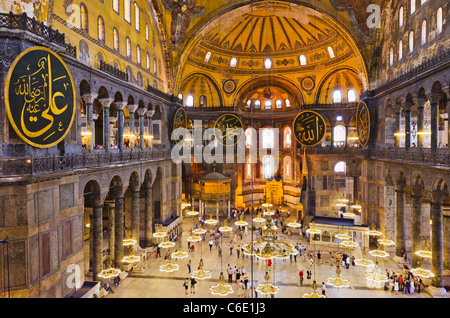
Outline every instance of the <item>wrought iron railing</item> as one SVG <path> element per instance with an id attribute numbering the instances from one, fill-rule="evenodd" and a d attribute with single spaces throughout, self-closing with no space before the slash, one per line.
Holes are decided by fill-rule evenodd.
<path id="1" fill-rule="evenodd" d="M 79 169 L 107 167 L 107 166 L 128 163 L 147 161 L 152 161 L 160 159 L 169 158 L 170 154 L 168 151 L 154 149 L 152 150 L 116 152 L 106 153 L 89 153 L 75 154 L 64 156 L 41 157 L 35 158 L 20 158 L 4 159 L 0 160 L 0 176 L 12 176 L 38 175 L 68 171 L 73 171 Z"/>
<path id="2" fill-rule="evenodd" d="M 176 96 L 167 94 L 149 85 L 147 85 L 147 91 L 152 94 L 160 97 L 164 99 L 169 101 L 174 102 L 181 105 L 182 104 L 182 100 L 177 97 Z"/>
<path id="3" fill-rule="evenodd" d="M 0 13 L 0 28 L 16 29 L 28 31 L 41 37 L 42 37 L 48 41 L 58 44 L 65 47 L 65 35 L 57 30 L 55 30 L 41 22 L 38 21 L 34 18 L 29 18 L 26 13 L 21 14 L 17 15 L 11 12 L 9 13 Z"/>
<path id="4" fill-rule="evenodd" d="M 107 63 L 103 61 L 100 61 L 100 70 L 105 72 L 121 80 L 128 82 L 128 75 L 126 72 L 122 71 L 114 66 Z"/>

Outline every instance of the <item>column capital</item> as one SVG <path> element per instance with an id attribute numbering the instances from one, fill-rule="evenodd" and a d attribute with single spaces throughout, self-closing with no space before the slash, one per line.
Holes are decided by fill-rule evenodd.
<path id="1" fill-rule="evenodd" d="M 420 108 L 424 108 L 424 106 L 428 100 L 426 97 L 427 96 L 420 96 L 416 98 L 417 107 Z"/>
<path id="2" fill-rule="evenodd" d="M 431 102 L 431 104 L 438 104 L 443 97 L 445 95 L 441 92 L 433 92 L 428 95 Z"/>
<path id="3" fill-rule="evenodd" d="M 138 105 L 136 104 L 132 104 L 134 105 L 127 105 L 126 108 L 128 109 L 129 113 L 135 113 L 138 108 Z"/>
<path id="4" fill-rule="evenodd" d="M 411 112 L 411 110 L 414 104 L 414 101 L 410 100 L 406 100 L 404 105 L 406 106 L 404 107 L 405 111 Z"/>
<path id="5" fill-rule="evenodd" d="M 423 197 L 423 192 L 424 188 L 422 184 L 416 184 L 411 187 L 411 197 L 418 199 Z"/>
<path id="6" fill-rule="evenodd" d="M 432 203 L 443 204 L 443 199 L 446 193 L 444 191 L 440 190 L 436 190 L 432 192 Z"/>
<path id="7" fill-rule="evenodd" d="M 94 119 L 92 120 L 97 120 L 99 116 L 99 114 L 93 113 L 92 118 Z"/>
<path id="8" fill-rule="evenodd" d="M 97 99 L 98 95 L 97 93 L 88 93 L 81 96 L 81 97 L 86 103 L 87 104 L 93 104 L 94 100 Z"/>
<path id="9" fill-rule="evenodd" d="M 155 111 L 154 110 L 150 110 L 146 112 L 146 114 L 148 118 L 152 118 L 155 113 Z"/>
<path id="10" fill-rule="evenodd" d="M 136 112 L 137 112 L 139 116 L 144 116 L 146 114 L 147 110 L 146 108 L 137 108 Z"/>
<path id="11" fill-rule="evenodd" d="M 102 108 L 110 108 L 110 107 L 114 100 L 113 98 L 101 98 L 103 99 L 98 99 L 99 103 L 104 107 Z"/>
<path id="12" fill-rule="evenodd" d="M 129 103 L 125 102 L 114 102 L 113 104 L 117 109 L 119 111 L 123 111 L 123 110 L 127 105 Z"/>

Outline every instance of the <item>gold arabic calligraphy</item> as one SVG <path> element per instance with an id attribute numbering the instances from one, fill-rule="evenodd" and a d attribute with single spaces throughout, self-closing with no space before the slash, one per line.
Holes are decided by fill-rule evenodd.
<path id="1" fill-rule="evenodd" d="M 320 142 L 323 138 L 325 131 L 325 124 L 322 118 L 317 114 L 313 112 L 302 112 L 296 119 L 294 123 L 294 129 L 295 135 L 300 143 L 304 145 L 314 145 Z"/>
<path id="2" fill-rule="evenodd" d="M 229 144 L 227 141 L 234 143 L 235 138 L 239 139 L 242 132 L 242 125 L 237 117 L 224 115 L 216 121 L 216 128 L 221 132 L 221 136 L 216 136 L 225 144 Z"/>

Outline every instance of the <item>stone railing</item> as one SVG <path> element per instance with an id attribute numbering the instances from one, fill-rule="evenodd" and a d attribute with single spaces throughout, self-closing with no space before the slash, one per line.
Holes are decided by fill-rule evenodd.
<path id="1" fill-rule="evenodd" d="M 367 158 L 374 158 L 384 160 L 390 160 L 421 164 L 431 165 L 444 166 L 450 167 L 450 153 L 448 149 L 437 149 L 433 152 L 431 149 L 411 148 L 408 149 L 404 148 L 400 148 L 390 147 L 392 148 L 378 149 L 365 149 L 363 155 Z"/>
<path id="2" fill-rule="evenodd" d="M 160 97 L 166 100 L 176 103 L 180 105 L 182 104 L 182 100 L 177 97 L 176 96 L 167 94 L 149 85 L 147 85 L 147 91 L 152 94 Z"/>
<path id="3" fill-rule="evenodd" d="M 116 152 L 106 153 L 89 153 L 75 154 L 64 156 L 43 157 L 31 158 L 20 158 L 4 159 L 0 160 L 0 177 L 7 177 L 31 175 L 38 175 L 68 171 L 73 171 L 78 169 L 97 168 L 120 164 L 147 161 L 151 161 L 170 157 L 170 152 L 166 151 L 153 149 L 153 150 Z"/>

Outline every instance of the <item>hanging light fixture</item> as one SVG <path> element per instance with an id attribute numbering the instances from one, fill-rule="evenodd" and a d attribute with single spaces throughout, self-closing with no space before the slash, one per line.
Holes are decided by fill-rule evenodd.
<path id="1" fill-rule="evenodd" d="M 172 272 L 179 270 L 179 265 L 171 262 L 172 258 L 171 254 L 168 255 L 167 263 L 160 266 L 160 271 L 165 272 L 171 273 Z"/>
<path id="2" fill-rule="evenodd" d="M 419 276 L 423 278 L 431 278 L 436 276 L 429 270 L 424 268 L 425 260 L 426 259 L 431 259 L 432 257 L 432 252 L 428 250 L 429 248 L 429 243 L 426 241 L 423 246 L 423 250 L 416 251 L 415 254 L 421 257 L 422 259 L 422 264 L 420 268 L 415 268 L 411 269 L 411 272 L 415 275 Z"/>
<path id="3" fill-rule="evenodd" d="M 240 220 L 235 222 L 235 225 L 242 226 L 247 226 L 248 224 L 249 223 L 243 220 L 243 215 L 241 215 L 240 218 Z"/>
<path id="4" fill-rule="evenodd" d="M 258 213 L 257 217 L 253 219 L 254 222 L 259 223 L 263 223 L 267 220 L 265 218 L 261 217 L 261 213 Z"/>
<path id="5" fill-rule="evenodd" d="M 315 222 L 311 222 L 310 224 L 310 228 L 305 231 L 311 235 L 320 234 L 322 231 L 318 229 L 315 229 Z"/>
<path id="6" fill-rule="evenodd" d="M 161 248 L 165 248 L 163 249 L 174 247 L 176 245 L 175 242 L 169 241 L 167 237 L 166 236 L 166 240 L 163 242 L 161 242 L 158 246 Z"/>
<path id="7" fill-rule="evenodd" d="M 382 232 L 376 230 L 376 225 L 374 224 L 372 224 L 372 226 L 370 230 L 366 233 L 370 236 L 378 236 L 382 235 Z"/>
<path id="8" fill-rule="evenodd" d="M 202 280 L 209 278 L 211 278 L 212 274 L 212 272 L 210 271 L 204 270 L 203 265 L 204 267 L 203 259 L 200 259 L 199 268 L 197 271 L 193 271 L 191 275 L 192 277 L 197 279 Z"/>
<path id="9" fill-rule="evenodd" d="M 113 268 L 111 265 L 112 262 L 110 258 L 108 261 L 108 267 L 107 269 L 103 269 L 98 275 L 98 277 L 106 279 L 108 279 L 116 277 L 120 275 L 121 270 L 117 268 Z"/>
<path id="10" fill-rule="evenodd" d="M 157 232 L 153 233 L 153 237 L 158 238 L 162 238 L 168 235 L 167 234 L 167 233 L 163 231 L 162 226 L 162 224 L 156 224 L 155 227 L 156 231 Z"/>
<path id="11" fill-rule="evenodd" d="M 220 227 L 219 226 L 219 231 L 223 233 L 224 232 L 230 232 L 232 231 L 232 227 L 231 227 L 227 225 L 227 220 L 224 220 L 224 225 Z"/>
<path id="12" fill-rule="evenodd" d="M 365 275 L 366 279 L 372 282 L 377 284 L 381 284 L 389 281 L 388 277 L 384 274 L 380 273 L 379 268 L 378 262 L 376 262 L 375 267 L 372 272 L 366 273 Z"/>
<path id="13" fill-rule="evenodd" d="M 199 215 L 199 212 L 198 211 L 190 210 L 185 213 L 189 216 L 195 216 Z"/>
<path id="14" fill-rule="evenodd" d="M 311 293 L 307 293 L 303 294 L 303 298 L 327 298 L 327 296 L 322 294 L 319 294 L 317 291 L 318 286 L 315 280 L 314 280 L 312 285 L 313 291 Z"/>
<path id="15" fill-rule="evenodd" d="M 371 260 L 366 259 L 365 257 L 367 253 L 365 248 L 363 248 L 362 254 L 363 252 L 363 257 L 359 259 L 355 259 L 355 264 L 361 266 L 366 267 L 374 265 L 374 262 Z"/>
<path id="16" fill-rule="evenodd" d="M 338 264 L 336 267 L 336 276 L 327 279 L 327 284 L 331 285 L 337 288 L 338 292 L 340 288 L 346 288 L 350 287 L 350 281 L 341 277 L 340 274 L 341 272 L 340 267 Z"/>
<path id="17" fill-rule="evenodd" d="M 212 216 L 212 214 L 210 214 L 209 218 L 203 222 L 209 225 L 216 225 L 218 222 L 218 220 L 214 219 Z"/>
<path id="18" fill-rule="evenodd" d="M 255 290 L 260 293 L 264 296 L 274 295 L 275 294 L 279 291 L 279 287 L 269 282 L 270 276 L 268 272 L 266 272 L 264 276 L 265 282 L 263 283 L 259 283 L 256 288 Z"/>
<path id="19" fill-rule="evenodd" d="M 224 297 L 228 295 L 233 293 L 234 291 L 231 285 L 224 283 L 224 276 L 222 271 L 219 278 L 220 282 L 218 284 L 211 287 L 210 288 L 211 293 L 214 295 L 218 295 L 222 297 Z"/>

